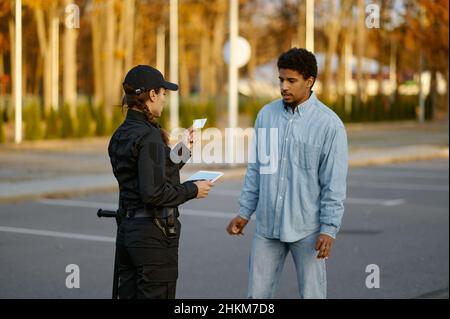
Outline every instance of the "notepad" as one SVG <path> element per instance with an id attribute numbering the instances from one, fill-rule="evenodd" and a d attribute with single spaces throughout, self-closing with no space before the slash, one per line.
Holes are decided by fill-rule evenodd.
<path id="1" fill-rule="evenodd" d="M 224 175 L 225 174 L 221 172 L 209 171 L 198 171 L 188 178 L 187 181 L 207 180 L 214 182 Z"/>

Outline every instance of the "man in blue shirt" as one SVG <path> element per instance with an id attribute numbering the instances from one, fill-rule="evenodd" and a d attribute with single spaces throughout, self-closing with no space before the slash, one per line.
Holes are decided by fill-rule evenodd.
<path id="1" fill-rule="evenodd" d="M 230 235 L 241 235 L 252 214 L 256 212 L 256 231 L 254 235 L 250 256 L 248 298 L 273 298 L 287 254 L 291 251 L 296 267 L 299 292 L 301 298 L 326 298 L 326 278 L 325 261 L 329 256 L 343 217 L 348 165 L 348 149 L 346 132 L 343 123 L 334 112 L 318 100 L 312 89 L 317 77 L 317 64 L 315 56 L 310 52 L 304 49 L 293 48 L 281 55 L 278 60 L 280 87 L 282 98 L 265 105 L 260 111 L 255 122 L 255 132 L 254 141 L 255 161 L 249 161 L 243 188 L 239 201 L 240 205 L 239 214 L 229 223 L 227 230 Z M 260 160 L 267 156 L 266 152 L 272 153 L 268 162 Z"/>

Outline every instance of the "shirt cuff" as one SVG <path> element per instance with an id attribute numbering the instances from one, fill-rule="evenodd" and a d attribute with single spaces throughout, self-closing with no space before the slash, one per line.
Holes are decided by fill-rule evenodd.
<path id="1" fill-rule="evenodd" d="M 239 213 L 238 215 L 244 219 L 249 220 L 250 220 L 251 216 L 253 213 L 254 212 L 244 207 L 240 207 Z"/>
<path id="2" fill-rule="evenodd" d="M 338 233 L 338 228 L 334 226 L 326 224 L 322 224 L 320 228 L 320 232 L 321 234 L 325 234 L 333 238 L 334 239 L 336 239 L 337 231 Z"/>

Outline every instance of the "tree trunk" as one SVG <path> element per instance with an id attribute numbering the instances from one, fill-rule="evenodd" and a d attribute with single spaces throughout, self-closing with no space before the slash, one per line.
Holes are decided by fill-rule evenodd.
<path id="1" fill-rule="evenodd" d="M 117 105 L 119 101 L 121 92 L 121 84 L 123 80 L 124 76 L 123 72 L 124 72 L 125 44 L 125 39 L 126 25 L 130 23 L 130 21 L 126 21 L 128 8 L 127 10 L 128 1 L 124 1 L 126 2 L 121 2 L 121 8 L 120 19 L 117 39 L 113 42 L 117 45 L 115 45 L 113 63 L 112 67 L 114 71 L 112 80 L 110 90 L 112 96 L 111 113 L 112 111 L 112 105 Z"/>
<path id="2" fill-rule="evenodd" d="M 38 36 L 39 45 L 41 54 L 43 58 L 43 101 L 45 113 L 48 114 L 50 110 L 52 100 L 51 75 L 51 48 L 49 44 L 49 39 L 47 35 L 45 19 L 43 9 L 37 6 L 34 10 Z"/>
<path id="3" fill-rule="evenodd" d="M 306 11 L 305 3 L 306 5 L 306 0 L 298 0 L 298 9 L 297 16 L 298 14 L 297 31 L 297 43 L 298 47 L 303 48 L 305 48 L 306 42 L 305 44 L 305 39 L 306 33 L 305 35 L 306 29 Z"/>
<path id="4" fill-rule="evenodd" d="M 104 106 L 107 118 L 110 119 L 112 112 L 112 107 L 114 103 L 114 97 L 113 90 L 116 88 L 110 84 L 115 82 L 113 78 L 114 74 L 114 69 L 115 61 L 114 57 L 115 47 L 115 43 L 116 21 L 115 23 L 116 18 L 114 10 L 114 0 L 107 0 L 105 4 L 105 18 L 106 22 L 105 29 L 105 38 L 103 39 L 104 43 L 104 53 L 103 76 L 104 102 Z"/>
<path id="5" fill-rule="evenodd" d="M 209 77 L 210 55 L 210 41 L 208 33 L 204 31 L 202 32 L 200 48 L 200 103 L 206 103 L 209 97 L 210 92 L 209 88 L 211 87 L 210 84 L 211 81 Z"/>
<path id="6" fill-rule="evenodd" d="M 103 72 L 102 55 L 103 51 L 102 32 L 104 29 L 103 19 L 98 18 L 101 14 L 100 10 L 94 5 L 91 21 L 92 45 L 93 64 L 94 86 L 94 105 L 97 106 L 104 104 L 104 99 Z"/>
<path id="7" fill-rule="evenodd" d="M 180 31 L 179 44 L 179 49 L 180 61 L 184 61 L 182 62 L 179 67 L 180 77 L 180 96 L 185 97 L 189 96 L 190 92 L 189 70 L 187 61 L 186 56 L 186 51 L 185 36 L 182 31 L 181 33 Z"/>
<path id="8" fill-rule="evenodd" d="M 125 3 L 125 49 L 124 74 L 133 66 L 134 56 L 134 43 L 135 27 L 134 23 L 135 19 L 134 20 L 135 12 L 135 0 L 126 0 Z"/>
<path id="9" fill-rule="evenodd" d="M 225 29 L 227 18 L 227 7 L 228 9 L 227 1 L 217 0 L 215 5 L 217 10 L 217 15 L 214 20 L 212 49 L 211 66 L 211 95 L 216 96 L 216 112 L 217 118 L 220 118 L 223 108 L 222 102 L 223 90 L 225 81 L 224 74 L 225 74 L 223 58 L 223 47 L 225 40 Z"/>
<path id="10" fill-rule="evenodd" d="M 328 41 L 325 57 L 323 76 L 323 94 L 325 101 L 330 101 L 334 98 L 335 92 L 331 90 L 331 85 L 333 81 L 333 58 L 338 48 L 338 43 L 339 37 L 342 27 L 343 22 L 346 16 L 347 16 L 347 12 L 351 10 L 351 1 L 347 0 L 342 1 L 339 16 L 336 8 L 336 4 L 334 0 L 331 0 L 330 7 L 331 5 L 331 15 L 330 20 L 326 28 L 326 34 Z"/>
<path id="11" fill-rule="evenodd" d="M 363 68 L 364 48 L 365 40 L 364 42 L 365 28 L 365 11 L 364 0 L 358 0 L 358 21 L 357 25 L 358 25 L 356 32 L 357 36 L 357 63 L 356 76 L 357 86 L 356 103 L 356 107 L 359 109 L 361 105 L 361 101 L 365 93 L 363 92 L 364 88 L 363 78 L 364 74 Z"/>
<path id="12" fill-rule="evenodd" d="M 50 40 L 49 43 L 50 58 L 51 88 L 51 105 L 56 111 L 59 107 L 59 19 L 56 10 L 56 6 L 52 6 L 50 13 L 49 22 L 50 20 L 49 27 Z"/>
<path id="13" fill-rule="evenodd" d="M 438 83 L 437 82 L 437 71 L 434 67 L 430 70 L 431 76 L 429 85 L 430 105 L 430 109 L 429 118 L 432 119 L 434 118 L 435 112 L 438 106 L 438 101 L 439 99 L 437 87 Z"/>
<path id="14" fill-rule="evenodd" d="M 63 85 L 63 99 L 65 104 L 69 105 L 71 114 L 73 116 L 75 116 L 76 109 L 77 93 L 77 63 L 76 59 L 77 39 L 77 30 L 74 28 L 66 25 L 64 29 L 64 37 L 63 58 L 64 62 Z M 66 6 L 72 3 L 72 0 L 65 0 L 65 4 Z"/>
<path id="15" fill-rule="evenodd" d="M 15 95 L 15 23 L 13 19 L 9 19 L 9 28 L 10 46 L 10 50 L 11 54 L 10 55 L 11 75 L 11 100 L 13 100 Z"/>

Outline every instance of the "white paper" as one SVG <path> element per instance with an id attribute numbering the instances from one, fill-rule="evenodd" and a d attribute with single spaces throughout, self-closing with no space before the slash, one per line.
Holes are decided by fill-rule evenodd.
<path id="1" fill-rule="evenodd" d="M 195 129 L 199 129 L 203 128 L 206 123 L 207 119 L 205 118 L 203 119 L 195 119 L 193 123 L 194 130 Z"/>
<path id="2" fill-rule="evenodd" d="M 224 175 L 225 174 L 221 172 L 209 171 L 198 171 L 188 178 L 187 181 L 206 180 L 210 180 L 208 181 L 214 182 Z"/>

